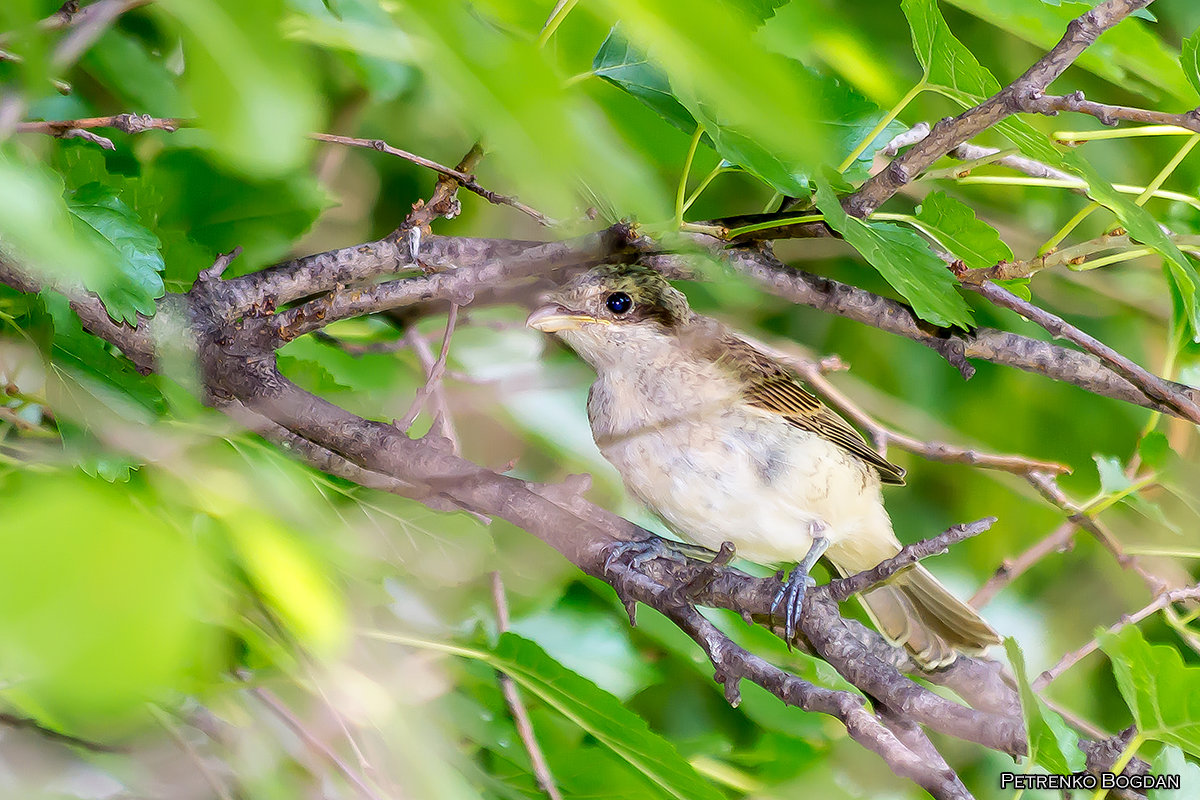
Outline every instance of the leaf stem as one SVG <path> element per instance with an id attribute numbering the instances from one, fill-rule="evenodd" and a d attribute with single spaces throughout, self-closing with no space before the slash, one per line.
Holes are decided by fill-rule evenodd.
<path id="1" fill-rule="evenodd" d="M 1121 753 L 1111 767 L 1110 772 L 1116 775 L 1120 775 L 1141 746 L 1145 742 L 1145 738 L 1141 732 L 1135 732 L 1129 743 Z M 1102 800 L 1109 790 L 1102 788 L 1098 788 L 1091 797 L 1091 800 Z"/>
<path id="2" fill-rule="evenodd" d="M 799 216 L 773 220 L 766 222 L 752 224 L 728 230 L 727 236 L 731 239 L 749 233 L 797 224 L 821 221 L 825 218 L 822 214 L 810 214 Z"/>
<path id="3" fill-rule="evenodd" d="M 1194 135 L 1188 139 L 1171 160 L 1163 168 L 1148 185 L 1145 191 L 1134 200 L 1135 204 L 1141 206 L 1155 194 L 1193 148 L 1200 139 L 1200 135 Z"/>
<path id="4" fill-rule="evenodd" d="M 697 124 L 687 152 L 679 180 L 676 193 L 675 214 L 674 222 L 676 230 L 682 225 L 685 206 L 686 189 L 691 169 L 698 146 L 704 134 L 704 126 Z"/>
<path id="5" fill-rule="evenodd" d="M 384 631 L 367 629 L 361 632 L 364 636 L 380 641 L 444 653 L 487 663 L 492 663 L 495 658 L 488 652 L 408 635 Z"/>
<path id="6" fill-rule="evenodd" d="M 973 184 L 982 185 L 1012 185 L 1074 189 L 1087 189 L 1086 182 L 1074 180 L 1017 176 L 981 176 L 971 175 L 956 179 L 958 183 L 965 185 Z M 1152 195 L 1157 198 L 1187 203 L 1200 211 L 1200 198 L 1175 191 L 1159 190 Z M 1113 184 L 1113 188 L 1123 194 L 1139 195 L 1148 187 L 1125 184 Z"/>
<path id="7" fill-rule="evenodd" d="M 1060 243 L 1080 224 L 1092 213 L 1101 207 L 1099 203 L 1092 201 L 1087 204 L 1037 250 L 1039 256 L 1046 255 L 1055 250 Z"/>
<path id="8" fill-rule="evenodd" d="M 1162 557 L 1183 558 L 1200 559 L 1200 550 L 1145 547 L 1122 547 L 1123 551 L 1128 555 L 1132 555 L 1152 557 Z M 1200 608 L 1196 610 L 1200 613 Z"/>
<path id="9" fill-rule="evenodd" d="M 1085 131 L 1055 131 L 1052 135 L 1054 139 L 1063 142 L 1078 142 L 1151 136 L 1174 135 L 1194 135 L 1193 131 L 1181 127 L 1169 125 L 1148 125 L 1139 127 Z"/>
<path id="10" fill-rule="evenodd" d="M 1151 248 L 1138 248 L 1090 260 L 1078 265 L 1067 265 L 1073 271 L 1086 271 L 1151 255 L 1158 252 Z"/>
<path id="11" fill-rule="evenodd" d="M 722 162 L 717 165 L 700 183 L 693 191 L 683 205 L 683 211 L 686 212 L 693 204 L 697 200 L 699 196 L 716 177 L 731 168 L 724 166 Z"/>
<path id="12" fill-rule="evenodd" d="M 579 0 L 560 0 L 545 23 L 536 42 L 537 47 L 541 48 L 546 44 L 556 31 L 565 18 L 577 4 Z"/>
<path id="13" fill-rule="evenodd" d="M 836 170 L 840 173 L 844 173 L 875 140 L 897 117 L 926 87 L 926 79 L 923 78 L 909 90 L 892 109 L 888 111 L 880 121 L 854 149 L 846 158 Z"/>

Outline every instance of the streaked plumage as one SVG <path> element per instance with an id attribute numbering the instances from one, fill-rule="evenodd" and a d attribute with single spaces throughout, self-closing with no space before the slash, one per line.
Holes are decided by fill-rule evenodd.
<path id="1" fill-rule="evenodd" d="M 799 562 L 810 551 L 815 533 L 828 541 L 827 559 L 844 575 L 869 568 L 900 550 L 881 499 L 880 482 L 902 484 L 904 472 L 874 451 L 854 429 L 803 387 L 793 373 L 715 321 L 692 313 L 684 296 L 655 272 L 641 267 L 603 266 L 578 277 L 554 295 L 553 304 L 532 314 L 529 324 L 558 334 L 598 371 L 587 405 L 594 437 L 602 453 L 618 469 L 629 491 L 653 510 L 683 539 L 714 549 L 731 540 L 741 557 L 771 566 Z M 924 568 L 917 565 L 863 597 L 880 630 L 894 642 L 906 644 L 921 663 L 934 668 L 951 662 L 957 651 L 978 652 L 999 639 L 974 611 L 952 596 Z M 605 305 L 620 293 L 628 296 L 611 306 L 626 310 L 616 314 Z"/>

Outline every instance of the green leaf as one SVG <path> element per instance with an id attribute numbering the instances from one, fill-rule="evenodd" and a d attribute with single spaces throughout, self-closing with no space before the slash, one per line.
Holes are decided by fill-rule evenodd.
<path id="1" fill-rule="evenodd" d="M 129 419 L 142 422 L 163 411 L 163 398 L 152 380 L 140 374 L 129 360 L 100 339 L 83 330 L 79 319 L 69 306 L 67 299 L 54 291 L 46 290 L 39 295 L 53 323 L 53 336 L 51 348 L 47 354 L 53 363 L 67 370 L 77 379 L 96 387 L 103 387 L 110 407 L 121 409 L 132 403 L 140 408 L 124 414 Z"/>
<path id="2" fill-rule="evenodd" d="M 1085 756 L 1078 746 L 1079 737 L 1072 731 L 1060 715 L 1047 707 L 1039 699 L 1029 684 L 1023 655 L 1017 642 L 1011 637 L 1005 637 L 1005 649 L 1017 680 L 1027 732 L 1030 758 L 1051 773 L 1066 774 L 1081 771 L 1085 765 Z"/>
<path id="3" fill-rule="evenodd" d="M 215 255 L 241 245 L 244 249 L 227 274 L 231 277 L 264 266 L 286 255 L 298 237 L 308 230 L 323 208 L 331 201 L 310 174 L 296 173 L 281 178 L 253 179 L 216 166 L 197 149 L 166 150 L 146 168 L 144 182 L 162 196 L 157 208 L 159 220 L 156 228 L 162 236 L 168 279 L 189 287 L 201 268 L 210 266 Z"/>
<path id="4" fill-rule="evenodd" d="M 1108 31 L 1080 55 L 1074 65 L 1110 81 L 1121 89 L 1137 92 L 1156 100 L 1165 93 L 1193 108 L 1197 102 L 1197 92 L 1183 75 L 1177 56 L 1165 42 L 1141 20 L 1128 19 Z M 1064 0 L 1057 7 L 1048 5 L 1041 0 L 990 0 L 986 3 L 975 0 L 946 0 L 952 5 L 1036 45 L 1045 52 L 1061 39 L 1069 23 L 1089 10 L 1095 3 L 1083 3 Z"/>
<path id="5" fill-rule="evenodd" d="M 1013 258 L 1012 250 L 1000 239 L 998 232 L 988 224 L 978 219 L 972 208 L 940 191 L 935 191 L 925 197 L 916 217 L 921 223 L 945 249 L 965 263 L 968 268 L 986 268 Z"/>
<path id="6" fill-rule="evenodd" d="M 1151 431 L 1143 437 L 1138 446 L 1138 451 L 1143 462 L 1152 469 L 1157 469 L 1164 465 L 1171 452 L 1171 447 L 1165 434 L 1160 431 Z"/>
<path id="7" fill-rule="evenodd" d="M 1101 491 L 1106 494 L 1121 494 L 1120 502 L 1150 520 L 1176 533 L 1180 533 L 1179 527 L 1169 520 L 1159 505 L 1148 500 L 1139 493 L 1128 491 L 1134 484 L 1127 476 L 1121 461 L 1115 457 L 1098 455 L 1092 456 L 1097 466 L 1101 484 Z"/>
<path id="8" fill-rule="evenodd" d="M 344 605 L 340 594 L 326 575 L 324 565 L 307 549 L 302 541 L 278 519 L 235 499 L 239 493 L 235 491 L 211 500 L 210 504 L 228 527 L 231 543 L 237 553 L 240 566 L 256 589 L 288 628 L 304 645 L 324 654 L 332 653 L 344 640 L 346 632 Z"/>
<path id="9" fill-rule="evenodd" d="M 1027 301 L 1031 301 L 1032 297 L 1029 278 L 1019 278 L 1017 279 L 994 280 L 995 283 L 1007 289 L 1017 296 Z"/>
<path id="10" fill-rule="evenodd" d="M 865 222 L 847 214 L 827 182 L 818 179 L 816 195 L 817 206 L 825 216 L 826 222 L 843 236 L 911 305 L 918 316 L 938 326 L 959 326 L 967 329 L 972 323 L 972 315 L 964 299 L 958 294 L 957 283 L 945 265 L 930 249 L 927 243 L 917 234 L 908 228 L 882 222 Z"/>
<path id="11" fill-rule="evenodd" d="M 1183 40 L 1181 48 L 1180 63 L 1186 77 L 1196 91 L 1200 93 L 1200 29 L 1197 29 L 1192 35 Z"/>
<path id="12" fill-rule="evenodd" d="M 1177 747 L 1170 745 L 1164 745 L 1151 766 L 1150 775 L 1163 776 L 1171 775 L 1180 777 L 1180 788 L 1200 786 L 1200 766 L 1186 758 L 1183 752 Z M 1180 800 L 1180 791 L 1165 789 L 1153 789 L 1148 793 L 1149 800 Z"/>
<path id="13" fill-rule="evenodd" d="M 750 126 L 725 114 L 726 105 L 715 104 L 700 96 L 679 100 L 665 72 L 634 47 L 614 28 L 593 60 L 593 73 L 634 96 L 674 126 L 690 134 L 699 120 L 705 129 L 705 143 L 714 148 L 725 160 L 754 174 L 776 190 L 791 196 L 808 195 L 810 177 L 818 167 L 835 165 L 845 158 L 884 116 L 881 109 L 852 88 L 831 77 L 816 72 L 791 59 L 784 59 L 777 65 L 792 74 L 796 83 L 806 88 L 805 126 L 822 146 L 820 154 L 788 156 L 787 151 L 768 148 L 750 131 Z M 876 151 L 905 128 L 895 121 L 878 134 L 848 173 L 852 179 L 863 179 Z M 761 32 L 770 33 L 773 20 Z"/>
<path id="14" fill-rule="evenodd" d="M 0 239 L 23 266 L 52 282 L 62 280 L 85 283 L 93 287 L 105 285 L 111 277 L 110 268 L 95 247 L 95 239 L 81 240 L 72 217 L 63 198 L 63 184 L 60 176 L 39 164 L 25 164 L 0 149 Z"/>
<path id="15" fill-rule="evenodd" d="M 538 48 L 534 41 L 509 35 L 463 2 L 432 3 L 409 0 L 403 4 L 406 29 L 413 34 L 414 52 L 407 55 L 422 72 L 433 92 L 441 95 L 470 134 L 484 138 L 490 151 L 494 152 L 508 182 L 527 203 L 554 217 L 577 216 L 577 184 L 596 195 L 600 206 L 610 205 L 638 218 L 662 218 L 671 206 L 663 186 L 639 152 L 627 147 L 597 106 L 583 93 L 570 91 L 549 48 Z"/>
<path id="16" fill-rule="evenodd" d="M 1114 212 L 1134 240 L 1152 247 L 1164 257 L 1169 268 L 1171 277 L 1182 300 L 1192 332 L 1193 341 L 1200 342 L 1200 275 L 1191 261 L 1159 226 L 1158 222 L 1146 210 L 1115 190 L 1077 150 L 1063 155 L 1062 164 L 1086 181 L 1088 185 L 1087 196 Z"/>
<path id="17" fill-rule="evenodd" d="M 672 125 L 690 134 L 695 130 L 696 121 L 677 99 L 672 92 L 669 80 L 664 72 L 650 62 L 644 54 L 636 51 L 614 26 L 593 59 L 593 74 L 631 94 Z"/>
<path id="18" fill-rule="evenodd" d="M 120 199 L 112 189 L 96 181 L 77 189 L 68 199 L 68 210 L 86 226 L 84 235 L 91 235 L 103 241 L 96 248 L 108 263 L 111 276 L 104 286 L 88 286 L 99 295 L 113 320 L 137 324 L 138 313 L 148 318 L 155 314 L 155 300 L 166 293 L 161 274 L 165 266 L 157 237 L 143 225 L 134 211 Z"/>
<path id="19" fill-rule="evenodd" d="M 160 14 L 174 18 L 181 28 L 186 66 L 183 77 L 201 129 L 208 135 L 213 149 L 227 164 L 244 173 L 262 177 L 277 176 L 302 166 L 312 145 L 306 135 L 319 127 L 320 112 L 316 81 L 311 75 L 309 61 L 295 43 L 278 34 L 278 26 L 285 12 L 282 0 L 258 0 L 248 3 L 241 0 L 166 0 L 153 6 Z"/>
<path id="20" fill-rule="evenodd" d="M 1111 660 L 1119 691 L 1133 714 L 1139 733 L 1144 737 L 1177 746 L 1194 756 L 1200 757 L 1200 667 L 1186 666 L 1178 650 L 1170 646 L 1149 644 L 1135 625 L 1128 625 L 1115 634 L 1103 633 L 1100 638 L 1101 647 Z"/>
<path id="21" fill-rule="evenodd" d="M 196 667 L 220 657 L 219 639 L 202 619 L 218 622 L 220 601 L 211 582 L 214 575 L 187 529 L 187 516 L 147 510 L 165 505 L 162 497 L 148 494 L 144 487 L 115 486 L 75 473 L 46 475 L 30 471 L 6 479 L 4 517 L 0 541 L 5 557 L 0 560 L 0 683 L 5 701 L 51 725 L 110 741 L 145 713 L 145 702 L 168 700 L 173 693 L 186 691 Z"/>
<path id="22" fill-rule="evenodd" d="M 972 105 L 980 98 L 992 95 L 1000 88 L 998 81 L 952 33 L 946 23 L 935 0 L 902 0 L 901 7 L 910 25 L 914 51 L 925 73 L 925 81 L 929 87 L 954 99 L 969 100 Z"/>
<path id="23" fill-rule="evenodd" d="M 89 72 L 120 100 L 120 107 L 157 117 L 190 117 L 194 112 L 184 99 L 178 86 L 178 79 L 165 65 L 163 56 L 152 54 L 146 44 L 124 31 L 112 29 L 105 33 L 87 53 L 82 62 Z"/>
<path id="24" fill-rule="evenodd" d="M 1092 459 L 1096 463 L 1101 485 L 1101 492 L 1108 494 L 1118 493 L 1126 490 L 1133 484 L 1125 474 L 1123 466 L 1118 458 L 1094 454 Z"/>
<path id="25" fill-rule="evenodd" d="M 951 32 L 935 0 L 902 0 L 902 7 L 911 28 L 914 51 L 925 73 L 925 82 L 929 88 L 967 108 L 977 105 L 1000 90 L 1000 83 Z M 1053 164 L 1059 161 L 1059 152 L 1049 139 L 1020 118 L 1010 117 L 994 126 L 1027 156 Z"/>
<path id="26" fill-rule="evenodd" d="M 611 749 L 669 795 L 680 800 L 721 800 L 722 795 L 694 770 L 670 742 L 650 730 L 645 721 L 627 708 L 615 697 L 550 658 L 538 645 L 511 632 L 502 634 L 493 652 L 493 666 L 507 673 L 524 688 Z"/>

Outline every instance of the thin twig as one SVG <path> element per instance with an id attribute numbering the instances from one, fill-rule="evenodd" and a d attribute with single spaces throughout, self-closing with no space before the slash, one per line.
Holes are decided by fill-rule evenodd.
<path id="1" fill-rule="evenodd" d="M 543 752 L 538 743 L 532 723 L 515 683 L 511 677 L 502 671 L 497 670 L 497 678 L 519 736 L 529 757 L 538 786 L 552 800 L 562 800 L 562 795 L 557 786 Z M 498 630 L 502 633 L 509 629 L 509 613 L 502 579 L 499 571 L 493 571 L 491 575 L 492 597 L 496 613 Z"/>
<path id="2" fill-rule="evenodd" d="M 369 800 L 386 800 L 377 792 L 335 752 L 308 729 L 274 693 L 263 687 L 248 686 L 248 691 L 258 699 L 307 745 L 310 749 L 336 769 L 361 795 Z M 247 676 L 241 676 L 245 681 Z"/>
<path id="3" fill-rule="evenodd" d="M 992 454 L 935 441 L 925 441 L 900 433 L 877 422 L 823 376 L 820 366 L 804 360 L 788 359 L 800 374 L 816 391 L 857 424 L 866 429 L 874 441 L 883 445 L 894 444 L 899 448 L 931 461 L 967 465 L 1022 475 L 1035 471 L 1059 474 L 1072 472 L 1070 467 L 1056 462 L 1041 461 L 1021 456 Z"/>
<path id="4" fill-rule="evenodd" d="M 1068 497 L 1058 484 L 1054 475 L 1035 472 L 1025 476 L 1027 481 L 1045 498 L 1066 513 L 1069 522 L 1087 531 L 1104 547 L 1108 550 L 1122 568 L 1134 571 L 1143 581 L 1152 593 L 1156 594 L 1166 588 L 1166 583 L 1142 566 L 1140 559 L 1124 552 L 1116 538 L 1096 517 L 1094 513 L 1082 508 Z"/>
<path id="5" fill-rule="evenodd" d="M 88 130 L 99 128 L 113 128 L 128 134 L 137 134 L 152 130 L 173 132 L 189 124 L 188 120 L 176 118 L 157 118 L 152 116 L 126 113 L 118 115 L 62 120 L 24 121 L 17 123 L 15 129 L 16 133 L 36 133 L 57 136 L 65 136 L 69 131 Z"/>
<path id="6" fill-rule="evenodd" d="M 514 197 L 499 194 L 486 189 L 477 183 L 473 176 L 431 160 L 392 146 L 379 139 L 366 139 L 322 133 L 311 133 L 310 138 L 320 141 L 373 150 L 401 158 L 450 178 L 457 182 L 461 187 L 478 195 L 492 203 L 510 206 L 529 216 L 543 226 L 551 227 L 555 224 L 552 219 L 519 201 Z"/>
<path id="7" fill-rule="evenodd" d="M 380 139 L 367 139 L 324 133 L 311 133 L 308 138 L 332 144 L 368 149 L 398 157 L 433 171 L 494 204 L 509 206 L 529 216 L 543 226 L 551 227 L 556 223 L 552 219 L 523 203 L 514 197 L 500 194 L 482 187 L 469 172 L 449 167 L 432 160 L 392 146 Z M 19 133 L 40 133 L 63 137 L 70 132 L 110 127 L 132 134 L 152 130 L 174 131 L 191 124 L 191 120 L 176 118 L 156 118 L 144 115 L 123 114 L 115 116 L 48 121 L 24 121 L 16 124 L 15 131 Z M 467 156 L 476 162 L 482 152 L 476 146 Z"/>
<path id="8" fill-rule="evenodd" d="M 454 176 L 440 174 L 433 193 L 428 203 L 418 202 L 400 227 L 400 230 L 415 229 L 427 229 L 432 221 L 438 217 L 452 219 L 461 212 L 461 206 L 456 197 L 460 183 Z M 477 141 L 454 168 L 455 173 L 471 174 L 484 154 L 482 148 Z"/>
<path id="9" fill-rule="evenodd" d="M 1148 5 L 1152 0 L 1106 0 L 1068 23 L 1066 32 L 1057 44 L 1018 78 L 999 92 L 957 116 L 938 122 L 927 136 L 865 182 L 862 187 L 843 201 L 847 212 L 864 219 L 944 155 L 1010 116 L 1023 110 L 1022 104 L 1028 99 L 1038 97 L 1105 31 L 1113 27 L 1135 11 Z"/>
<path id="10" fill-rule="evenodd" d="M 435 420 L 441 420 L 435 426 L 440 434 L 451 441 L 454 453 L 459 451 L 457 437 L 449 420 L 449 412 L 443 390 L 442 378 L 445 372 L 450 346 L 450 341 L 456 325 L 459 306 L 451 302 L 439 353 L 435 361 L 428 361 L 432 356 L 427 343 L 414 327 L 410 327 L 405 337 L 421 359 L 426 372 L 426 382 L 416 393 L 412 404 L 402 419 L 395 423 L 400 430 L 407 432 L 428 400 L 432 397 L 437 405 Z"/>
<path id="11" fill-rule="evenodd" d="M 1005 559 L 992 576 L 970 599 L 969 604 L 978 609 L 983 607 L 1010 583 L 1051 553 L 1062 553 L 1070 550 L 1073 545 L 1074 534 L 1078 527 L 1077 522 L 1067 521 L 1058 526 L 1051 534 L 1040 540 L 1014 559 Z"/>
<path id="12" fill-rule="evenodd" d="M 1150 603 L 1138 611 L 1124 616 L 1105 631 L 1105 635 L 1111 635 L 1132 624 L 1139 622 L 1171 604 L 1192 600 L 1200 600 L 1200 584 L 1161 593 Z M 1090 640 L 1082 646 L 1066 654 L 1053 666 L 1039 675 L 1032 683 L 1032 688 L 1036 691 L 1041 691 L 1051 682 L 1061 676 L 1064 672 L 1100 647 L 1100 636 Z"/>
<path id="13" fill-rule="evenodd" d="M 836 601 L 844 601 L 853 595 L 867 590 L 885 581 L 902 570 L 930 556 L 946 553 L 950 546 L 989 530 L 996 521 L 996 517 L 987 517 L 971 523 L 953 526 L 937 536 L 904 546 L 899 553 L 881 562 L 872 568 L 840 579 L 835 579 L 822 588 Z"/>
<path id="14" fill-rule="evenodd" d="M 1027 319 L 1039 325 L 1054 336 L 1066 339 L 1106 362 L 1116 371 L 1151 397 L 1171 406 L 1188 419 L 1200 425 L 1200 407 L 1187 396 L 1177 390 L 1165 380 L 1149 372 L 1128 358 L 1057 316 L 1017 296 L 1007 289 L 990 281 L 979 284 L 963 283 L 965 287 L 977 292 L 999 306 L 1015 311 Z"/>
<path id="15" fill-rule="evenodd" d="M 1032 94 L 1018 99 L 1018 104 L 1022 111 L 1054 116 L 1063 111 L 1089 114 L 1107 126 L 1115 126 L 1121 121 L 1128 121 L 1170 125 L 1200 133 L 1200 115 L 1195 109 L 1181 114 L 1176 114 L 1131 107 L 1098 103 L 1086 100 L 1083 91 L 1077 91 L 1065 96 Z"/>
<path id="16" fill-rule="evenodd" d="M 215 773 L 205 761 L 203 757 L 177 727 L 166 712 L 151 703 L 149 707 L 151 713 L 194 765 L 219 800 L 234 800 L 225 783 Z"/>
<path id="17" fill-rule="evenodd" d="M 126 752 L 125 748 L 100 743 L 66 734 L 45 726 L 36 720 L 6 712 L 0 712 L 0 725 L 16 729 L 33 731 L 45 739 L 96 753 L 115 753 Z"/>

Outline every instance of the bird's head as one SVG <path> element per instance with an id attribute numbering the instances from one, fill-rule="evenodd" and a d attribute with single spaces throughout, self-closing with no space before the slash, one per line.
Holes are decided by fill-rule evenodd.
<path id="1" fill-rule="evenodd" d="M 602 265 L 581 274 L 547 296 L 547 303 L 530 314 L 526 323 L 529 327 L 559 336 L 586 361 L 597 367 L 614 363 L 617 359 L 670 343 L 693 317 L 685 296 L 670 285 L 660 273 L 646 267 L 626 265 Z"/>

